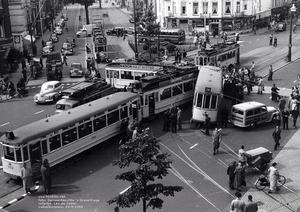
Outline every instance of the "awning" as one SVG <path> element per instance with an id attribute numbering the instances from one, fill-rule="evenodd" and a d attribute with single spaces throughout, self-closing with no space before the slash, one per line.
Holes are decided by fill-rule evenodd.
<path id="1" fill-rule="evenodd" d="M 31 36 L 30 35 L 25 35 L 27 36 L 23 37 L 25 46 L 26 45 L 29 45 L 31 42 Z M 35 42 L 35 40 L 36 40 L 34 36 L 32 36 L 32 41 Z"/>

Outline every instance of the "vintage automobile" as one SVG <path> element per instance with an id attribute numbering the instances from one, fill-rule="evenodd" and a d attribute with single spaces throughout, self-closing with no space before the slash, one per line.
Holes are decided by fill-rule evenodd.
<path id="1" fill-rule="evenodd" d="M 58 26 L 62 28 L 65 26 L 65 20 L 64 19 L 60 19 L 57 25 Z"/>
<path id="2" fill-rule="evenodd" d="M 43 61 L 42 58 L 37 57 L 33 57 L 35 58 L 32 58 L 31 66 L 33 66 L 33 75 L 34 79 L 36 79 L 41 75 L 42 69 L 43 68 L 41 62 Z"/>
<path id="3" fill-rule="evenodd" d="M 127 30 L 128 34 L 134 34 L 134 27 L 128 27 Z"/>
<path id="4" fill-rule="evenodd" d="M 60 26 L 56 26 L 54 30 L 54 33 L 58 35 L 59 35 L 63 34 L 63 30 Z"/>
<path id="5" fill-rule="evenodd" d="M 64 54 L 69 55 L 73 55 L 74 51 L 73 53 L 73 48 L 71 43 L 63 43 L 62 46 L 61 52 L 64 56 Z"/>
<path id="6" fill-rule="evenodd" d="M 53 41 L 47 41 L 45 47 L 49 46 L 48 47 L 52 50 L 50 51 L 54 51 L 55 48 L 52 42 Z"/>
<path id="7" fill-rule="evenodd" d="M 55 43 L 59 41 L 59 39 L 56 34 L 57 33 L 54 33 L 50 35 L 49 41 L 52 41 L 52 43 Z"/>
<path id="8" fill-rule="evenodd" d="M 72 63 L 71 66 L 70 73 L 70 77 L 82 77 L 84 76 L 84 72 L 82 68 L 82 65 L 79 63 Z"/>
<path id="9" fill-rule="evenodd" d="M 51 48 L 50 46 L 45 46 L 44 48 L 43 46 L 42 52 L 42 56 L 47 56 L 51 51 L 52 53 Z"/>
<path id="10" fill-rule="evenodd" d="M 260 147 L 246 151 L 245 155 L 247 159 L 246 161 L 247 161 L 248 166 L 255 169 L 259 169 L 260 171 L 264 171 L 269 164 L 272 159 L 272 152 L 267 149 L 263 147 Z"/>
<path id="11" fill-rule="evenodd" d="M 278 22 L 277 24 L 276 22 L 275 28 L 275 32 L 284 31 L 286 31 L 287 27 L 287 24 L 284 22 Z"/>
<path id="12" fill-rule="evenodd" d="M 75 38 L 71 37 L 67 37 L 66 42 L 67 43 L 71 43 L 73 48 L 76 46 L 76 42 Z"/>
<path id="13" fill-rule="evenodd" d="M 128 32 L 127 31 L 124 27 L 113 27 L 115 28 L 106 31 L 106 34 L 109 35 L 113 35 L 117 36 L 115 35 L 120 35 Z"/>
<path id="14" fill-rule="evenodd" d="M 35 95 L 34 98 L 34 102 L 38 104 L 52 102 L 54 102 L 59 99 L 61 95 L 60 92 L 63 88 L 63 85 L 59 82 L 61 81 L 48 81 L 43 84 L 41 88 L 40 93 Z"/>
<path id="15" fill-rule="evenodd" d="M 61 15 L 61 19 L 64 19 L 64 21 L 68 21 L 68 17 L 66 13 L 65 13 Z"/>

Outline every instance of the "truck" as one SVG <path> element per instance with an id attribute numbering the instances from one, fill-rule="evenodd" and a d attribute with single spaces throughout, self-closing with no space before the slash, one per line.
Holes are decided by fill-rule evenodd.
<path id="1" fill-rule="evenodd" d="M 76 33 L 77 37 L 85 37 L 92 36 L 92 29 L 96 27 L 98 27 L 98 25 L 96 24 L 90 24 L 88 25 L 83 25 L 82 29 L 81 29 Z"/>
<path id="2" fill-rule="evenodd" d="M 52 52 L 47 55 L 46 64 L 46 71 L 47 81 L 56 80 L 60 81 L 62 77 L 62 58 L 61 53 L 57 51 L 58 52 Z"/>

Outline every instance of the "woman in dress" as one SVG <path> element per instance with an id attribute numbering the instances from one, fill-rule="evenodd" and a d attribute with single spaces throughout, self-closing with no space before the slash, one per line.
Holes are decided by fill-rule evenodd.
<path id="1" fill-rule="evenodd" d="M 277 164 L 275 161 L 268 170 L 269 174 L 270 187 L 270 191 L 269 189 L 268 193 L 272 193 L 277 191 L 278 190 L 280 189 L 278 188 L 277 187 L 277 183 L 279 175 L 279 173 L 276 167 L 277 165 Z"/>

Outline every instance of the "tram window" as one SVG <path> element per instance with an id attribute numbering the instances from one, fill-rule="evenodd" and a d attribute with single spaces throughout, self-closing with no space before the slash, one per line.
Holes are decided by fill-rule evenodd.
<path id="1" fill-rule="evenodd" d="M 107 115 L 108 125 L 110 125 L 120 120 L 119 114 L 119 110 L 117 110 L 112 112 L 108 114 Z"/>
<path id="2" fill-rule="evenodd" d="M 78 126 L 79 139 L 80 138 L 81 138 L 88 135 L 92 133 L 92 122 L 91 121 L 84 124 Z"/>
<path id="3" fill-rule="evenodd" d="M 193 90 L 194 86 L 193 85 L 193 81 L 188 82 L 184 83 L 184 90 L 185 92 Z"/>
<path id="4" fill-rule="evenodd" d="M 144 74 L 146 73 L 140 72 L 134 72 L 134 76 L 135 80 L 139 80 L 146 75 Z"/>
<path id="5" fill-rule="evenodd" d="M 205 98 L 204 104 L 204 108 L 205 108 L 209 109 L 211 96 L 210 95 L 206 95 Z"/>
<path id="6" fill-rule="evenodd" d="M 124 79 L 132 79 L 133 80 L 132 72 L 130 71 L 124 71 Z"/>
<path id="7" fill-rule="evenodd" d="M 67 131 L 62 133 L 62 142 L 63 146 L 73 142 L 77 140 L 77 132 L 76 128 L 73 128 Z"/>
<path id="8" fill-rule="evenodd" d="M 171 97 L 171 88 L 167 88 L 163 90 L 160 95 L 160 100 L 163 100 Z"/>
<path id="9" fill-rule="evenodd" d="M 120 77 L 119 71 L 114 71 L 113 74 L 113 78 L 117 79 L 121 78 Z"/>
<path id="10" fill-rule="evenodd" d="M 105 115 L 98 118 L 93 120 L 94 127 L 94 131 L 97 131 L 105 127 L 106 127 L 106 116 Z"/>
<path id="11" fill-rule="evenodd" d="M 19 162 L 23 161 L 22 160 L 21 152 L 21 148 L 17 147 L 15 148 L 16 152 L 16 160 Z"/>
<path id="12" fill-rule="evenodd" d="M 182 84 L 179 84 L 179 85 L 172 87 L 172 92 L 173 90 L 172 96 L 176 96 L 177 95 L 182 94 L 182 90 L 183 92 L 182 88 Z"/>
<path id="13" fill-rule="evenodd" d="M 217 96 L 212 96 L 211 107 L 211 109 L 216 109 L 217 107 Z"/>
<path id="14" fill-rule="evenodd" d="M 28 152 L 28 148 L 26 144 L 24 147 L 23 145 L 23 153 L 24 161 L 27 161 L 29 159 Z"/>
<path id="15" fill-rule="evenodd" d="M 203 95 L 199 93 L 198 96 L 196 106 L 198 107 L 202 107 L 202 103 Z"/>
<path id="16" fill-rule="evenodd" d="M 49 139 L 50 147 L 50 151 L 53 151 L 61 147 L 60 135 L 56 135 L 54 136 Z"/>
<path id="17" fill-rule="evenodd" d="M 14 148 L 5 146 L 4 149 L 4 158 L 7 159 L 14 161 L 15 161 L 14 154 Z"/>
<path id="18" fill-rule="evenodd" d="M 128 116 L 128 107 L 126 106 L 124 107 L 122 107 L 120 111 L 121 111 L 121 119 L 127 118 Z"/>
<path id="19" fill-rule="evenodd" d="M 43 140 L 41 141 L 42 151 L 43 156 L 44 155 L 48 153 L 47 140 Z"/>

